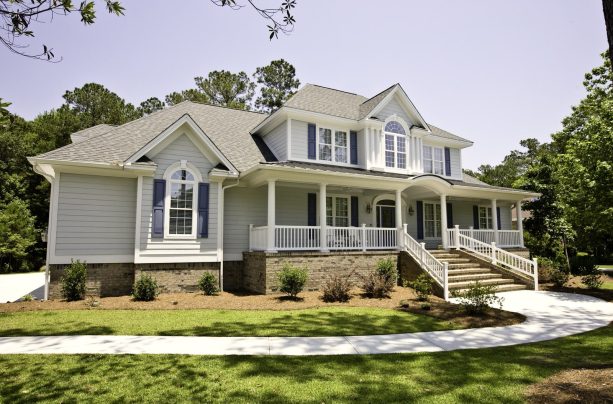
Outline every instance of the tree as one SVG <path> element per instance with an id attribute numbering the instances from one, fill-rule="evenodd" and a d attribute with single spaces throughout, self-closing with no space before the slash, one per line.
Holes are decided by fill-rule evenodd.
<path id="1" fill-rule="evenodd" d="M 9 122 L 9 117 L 10 113 L 6 108 L 12 104 L 9 102 L 4 102 L 1 97 L 0 100 L 0 129 L 1 129 L 6 126 Z"/>
<path id="2" fill-rule="evenodd" d="M 164 109 L 166 104 L 162 101 L 156 97 L 152 97 L 140 103 L 140 105 L 137 109 L 139 115 L 143 116 L 145 115 L 149 115 L 157 111 Z"/>
<path id="3" fill-rule="evenodd" d="M 300 81 L 296 77 L 295 67 L 283 59 L 273 60 L 269 65 L 257 68 L 254 77 L 257 83 L 261 86 L 260 95 L 255 102 L 256 109 L 270 113 L 282 106 L 284 102 L 292 96 L 300 85 Z"/>
<path id="4" fill-rule="evenodd" d="M 263 18 L 268 22 L 267 27 L 269 31 L 269 39 L 278 38 L 278 33 L 281 32 L 287 34 L 292 31 L 295 23 L 295 19 L 291 11 L 296 5 L 296 0 L 283 0 L 280 6 L 273 8 L 262 7 L 258 6 L 254 0 L 247 0 L 247 3 Z M 216 5 L 222 7 L 228 7 L 236 10 L 246 7 L 235 0 L 210 0 Z"/>
<path id="5" fill-rule="evenodd" d="M 78 114 L 82 122 L 83 128 L 85 128 L 104 123 L 107 124 L 119 125 L 137 118 L 141 115 L 132 104 L 126 102 L 116 94 L 110 91 L 100 84 L 94 83 L 88 83 L 81 87 L 65 93 L 63 97 L 68 108 Z"/>
<path id="6" fill-rule="evenodd" d="M 0 238 L 0 272 L 6 272 L 23 271 L 32 269 L 33 261 L 28 260 L 28 253 L 31 247 L 36 243 L 37 233 L 34 225 L 35 221 L 24 201 L 16 199 L 0 207 L 0 234 L 3 234 Z"/>
<path id="7" fill-rule="evenodd" d="M 200 77 L 194 77 L 196 88 L 182 91 L 180 94 L 175 92 L 166 96 L 167 103 L 173 105 L 181 101 L 188 100 L 207 103 L 215 105 L 237 109 L 250 110 L 249 104 L 254 95 L 255 85 L 249 78 L 245 72 L 233 73 L 223 70 L 220 71 L 213 71 L 208 74 L 207 78 Z"/>
<path id="8" fill-rule="evenodd" d="M 42 51 L 30 53 L 26 51 L 29 45 L 24 41 L 35 36 L 32 22 L 41 23 L 51 22 L 55 18 L 75 13 L 79 14 L 84 25 L 90 25 L 94 23 L 96 18 L 95 1 L 91 0 L 83 0 L 77 7 L 69 0 L 0 0 L 0 34 L 0 42 L 7 47 L 10 51 L 20 55 L 43 60 L 52 60 L 56 57 L 52 48 L 42 44 Z M 104 0 L 106 9 L 110 14 L 123 15 L 124 10 L 119 1 L 109 0 Z"/>
<path id="9" fill-rule="evenodd" d="M 609 60 L 612 65 L 613 63 L 613 0 L 603 0 L 603 12 L 604 16 L 607 35 L 609 46 Z"/>

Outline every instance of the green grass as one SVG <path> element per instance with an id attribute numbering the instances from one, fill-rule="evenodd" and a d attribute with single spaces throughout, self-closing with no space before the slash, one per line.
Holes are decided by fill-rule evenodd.
<path id="1" fill-rule="evenodd" d="M 600 269 L 613 269 L 613 265 L 607 264 L 600 264 L 596 266 Z"/>
<path id="2" fill-rule="evenodd" d="M 527 386 L 564 369 L 606 367 L 613 367 L 613 325 L 587 333 L 541 343 L 497 348 L 436 353 L 362 356 L 288 357 L 213 357 L 166 355 L 121 355 L 115 356 L 93 355 L 0 355 L 0 400 L 8 403 L 63 402 L 255 402 L 416 402 L 447 403 L 451 402 L 518 403 L 524 400 L 523 394 Z"/>
<path id="3" fill-rule="evenodd" d="M 121 335 L 167 335 L 230 336 L 319 336 L 406 333 L 460 328 L 457 324 L 439 320 L 426 316 L 388 309 L 355 307 L 334 307 L 328 308 L 283 311 L 263 310 L 148 310 L 144 311 L 130 310 L 102 310 L 38 311 L 7 313 L 0 313 L 0 336 L 104 334 Z"/>
<path id="4" fill-rule="evenodd" d="M 603 289 L 612 290 L 613 290 L 613 282 L 609 281 L 610 282 L 604 282 L 602 286 Z"/>

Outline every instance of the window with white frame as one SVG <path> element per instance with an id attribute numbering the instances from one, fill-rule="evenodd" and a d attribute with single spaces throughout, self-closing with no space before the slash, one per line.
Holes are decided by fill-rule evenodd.
<path id="1" fill-rule="evenodd" d="M 339 130 L 335 130 L 328 128 L 324 128 L 320 127 L 319 130 L 318 142 L 319 160 L 330 161 L 341 163 L 348 163 L 348 151 L 349 141 L 347 131 Z"/>
<path id="2" fill-rule="evenodd" d="M 479 209 L 479 228 L 482 229 L 493 229 L 492 209 L 493 208 L 484 206 L 480 206 Z"/>
<path id="3" fill-rule="evenodd" d="M 326 223 L 328 226 L 345 227 L 349 227 L 349 219 L 350 215 L 349 208 L 349 197 L 339 196 L 327 196 L 326 199 Z"/>
<path id="4" fill-rule="evenodd" d="M 404 128 L 398 121 L 389 121 L 384 128 L 385 142 L 385 166 L 391 168 L 395 168 L 406 169 L 406 133 Z"/>
<path id="5" fill-rule="evenodd" d="M 441 238 L 441 213 L 440 204 L 430 203 L 424 203 L 424 222 L 425 238 Z"/>
<path id="6" fill-rule="evenodd" d="M 167 194 L 169 202 L 167 211 L 168 219 L 168 235 L 173 236 L 195 237 L 196 233 L 196 215 L 197 209 L 196 205 L 197 201 L 197 182 L 193 173 L 188 168 L 180 168 L 172 173 L 168 179 Z"/>
<path id="7" fill-rule="evenodd" d="M 444 157 L 443 148 L 430 146 L 423 146 L 423 156 L 424 172 L 427 173 L 442 175 L 444 174 Z"/>

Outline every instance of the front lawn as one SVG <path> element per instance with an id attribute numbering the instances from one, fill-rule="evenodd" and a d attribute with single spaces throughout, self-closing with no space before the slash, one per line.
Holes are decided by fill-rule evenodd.
<path id="1" fill-rule="evenodd" d="M 389 309 L 361 307 L 330 307 L 326 308 L 280 311 L 276 310 L 92 310 L 39 311 L 0 313 L 0 336 L 49 335 L 111 335 L 157 335 L 238 336 L 324 336 L 404 333 L 464 328 L 463 322 L 451 320 L 439 320 L 428 316 Z"/>
<path id="2" fill-rule="evenodd" d="M 613 367 L 613 325 L 591 332 L 546 342 L 508 347 L 435 353 L 357 356 L 294 357 L 214 357 L 167 355 L 0 355 L 0 401 L 14 403 L 49 402 L 233 402 L 311 402 L 315 403 L 346 402 L 414 402 L 437 403 L 460 402 L 515 403 L 524 402 L 529 386 L 559 372 L 570 369 L 596 369 Z M 600 386 L 601 402 L 613 400 L 613 395 L 609 384 Z M 571 390 L 576 386 L 569 384 L 564 387 Z"/>

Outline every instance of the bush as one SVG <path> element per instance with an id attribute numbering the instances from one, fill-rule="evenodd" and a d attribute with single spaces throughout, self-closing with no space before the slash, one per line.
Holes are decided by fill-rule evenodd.
<path id="1" fill-rule="evenodd" d="M 495 304 L 499 304 L 499 308 L 502 308 L 502 304 L 504 299 L 495 295 L 496 286 L 492 285 L 484 285 L 477 281 L 468 286 L 468 287 L 465 291 L 461 292 L 456 291 L 452 292 L 452 296 L 459 299 L 460 306 L 469 314 L 480 314 L 484 313 L 488 306 Z"/>
<path id="2" fill-rule="evenodd" d="M 427 301 L 429 296 L 432 292 L 432 285 L 433 287 L 432 279 L 427 275 L 422 273 L 417 277 L 415 281 L 410 284 L 415 290 L 417 297 L 419 301 Z"/>
<path id="3" fill-rule="evenodd" d="M 65 268 L 61 281 L 61 295 L 68 301 L 82 300 L 84 298 L 86 287 L 87 267 L 86 263 L 79 260 L 71 260 L 71 264 Z"/>
<path id="4" fill-rule="evenodd" d="M 20 299 L 25 302 L 29 302 L 34 300 L 34 298 L 31 294 L 27 294 L 25 295 Z"/>
<path id="5" fill-rule="evenodd" d="M 581 278 L 583 284 L 590 289 L 598 289 L 602 286 L 603 282 L 602 275 L 595 265 L 589 269 L 590 272 L 584 274 Z"/>
<path id="6" fill-rule="evenodd" d="M 395 285 L 397 282 L 398 274 L 396 265 L 393 260 L 388 258 L 389 259 L 384 259 L 379 261 L 377 265 L 377 273 L 382 277 L 390 281 Z"/>
<path id="7" fill-rule="evenodd" d="M 553 281 L 553 273 L 557 270 L 557 266 L 551 259 L 543 257 L 538 257 L 538 277 L 539 283 L 548 283 Z"/>
<path id="8" fill-rule="evenodd" d="M 351 284 L 349 280 L 349 276 L 344 277 L 339 275 L 331 275 L 325 282 L 323 286 L 323 292 L 322 299 L 326 302 L 347 302 L 350 298 L 350 294 Z"/>
<path id="9" fill-rule="evenodd" d="M 570 269 L 572 274 L 577 276 L 594 274 L 597 269 L 595 257 L 585 255 L 583 256 L 577 256 L 573 257 L 570 261 Z"/>
<path id="10" fill-rule="evenodd" d="M 570 274 L 564 268 L 560 267 L 553 269 L 550 277 L 555 286 L 559 287 L 563 287 L 568 281 L 570 277 Z"/>
<path id="11" fill-rule="evenodd" d="M 198 286 L 201 291 L 206 295 L 210 296 L 212 295 L 216 295 L 219 291 L 217 278 L 213 274 L 206 272 L 201 277 L 198 282 Z"/>
<path id="12" fill-rule="evenodd" d="M 363 283 L 362 288 L 366 296 L 378 298 L 389 297 L 389 296 L 397 282 L 397 271 L 394 262 L 390 259 L 388 259 L 379 261 L 376 270 L 369 274 L 361 277 Z"/>
<path id="13" fill-rule="evenodd" d="M 159 288 L 156 281 L 150 275 L 145 273 L 141 273 L 139 277 L 135 282 L 133 288 L 133 296 L 134 300 L 141 301 L 151 301 L 155 300 L 159 293 Z"/>
<path id="14" fill-rule="evenodd" d="M 429 302 L 423 302 L 422 304 L 421 302 L 420 308 L 423 310 L 427 311 L 431 309 L 431 306 Z"/>
<path id="15" fill-rule="evenodd" d="M 279 290 L 294 298 L 303 290 L 308 278 L 307 270 L 303 268 L 298 268 L 286 263 L 282 269 L 278 276 Z"/>

